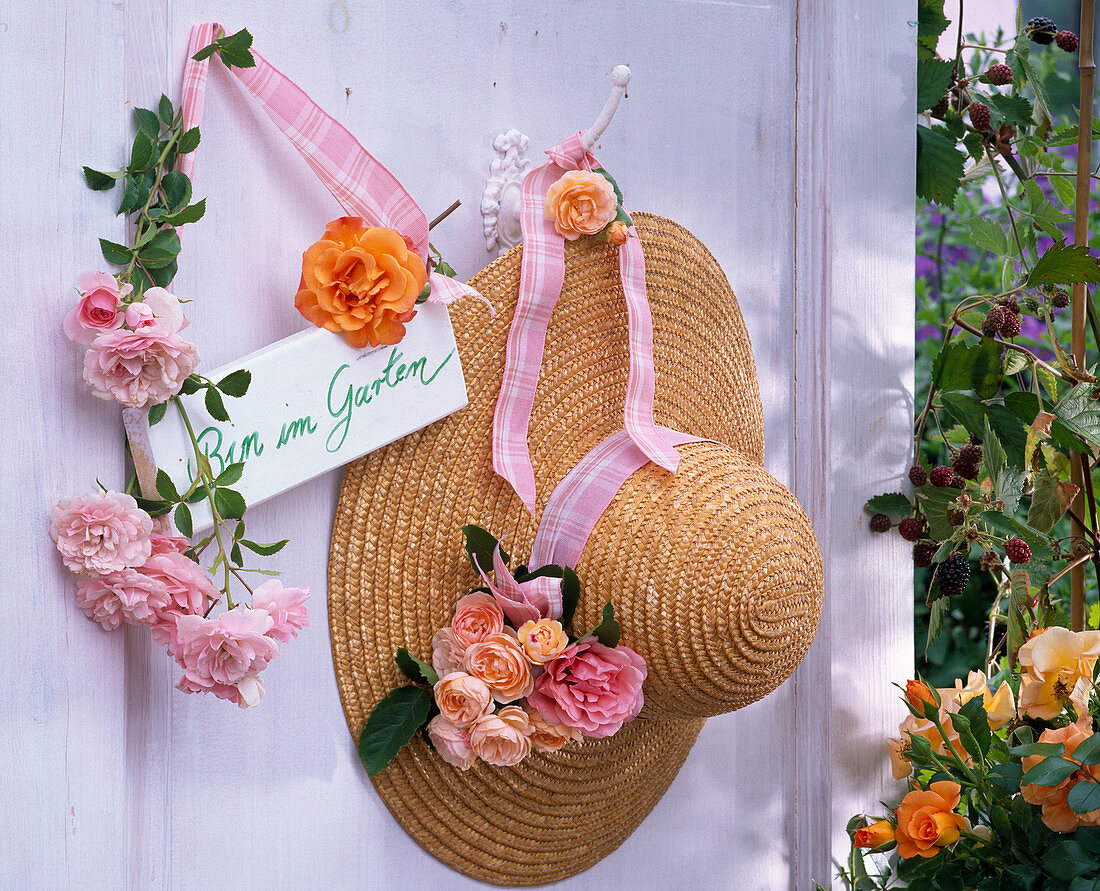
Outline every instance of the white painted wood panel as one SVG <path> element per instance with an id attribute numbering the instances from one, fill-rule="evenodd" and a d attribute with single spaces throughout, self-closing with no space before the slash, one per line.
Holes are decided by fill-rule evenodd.
<path id="1" fill-rule="evenodd" d="M 45 8 L 0 6 L 0 66 L 9 88 L 0 96 L 1 255 L 10 264 L 4 400 L 14 425 L 14 454 L 1 467 L 12 593 L 0 643 L 0 800 L 27 802 L 0 817 L 0 883 L 31 887 L 473 887 L 422 852 L 397 826 L 368 784 L 343 721 L 333 675 L 323 603 L 329 532 L 340 476 L 332 472 L 250 512 L 254 537 L 293 539 L 277 559 L 287 583 L 313 587 L 312 625 L 266 672 L 268 698 L 253 712 L 171 691 L 171 669 L 142 635 L 105 635 L 80 615 L 45 535 L 44 511 L 58 496 L 121 479 L 121 433 L 114 409 L 88 397 L 79 379 L 79 355 L 58 329 L 77 272 L 97 264 L 95 235 L 123 235 L 108 200 L 84 190 L 78 165 L 121 159 L 128 105 L 152 102 L 165 88 L 175 97 L 190 24 L 210 18 L 253 31 L 257 48 L 344 123 L 401 179 L 431 217 L 460 197 L 464 204 L 432 236 L 463 277 L 487 262 L 478 207 L 495 134 L 514 126 L 530 135 L 534 154 L 589 122 L 606 97 L 608 73 L 620 61 L 632 66 L 631 88 L 597 153 L 623 186 L 629 207 L 659 213 L 686 225 L 710 247 L 734 285 L 753 338 L 765 407 L 768 469 L 800 495 L 822 540 L 829 583 L 819 639 L 796 677 L 760 703 L 708 723 L 676 783 L 637 833 L 613 856 L 563 887 L 800 889 L 831 880 L 848 813 L 871 805 L 884 793 L 881 739 L 898 718 L 889 687 L 912 663 L 907 555 L 865 532 L 858 505 L 904 470 L 912 381 L 912 13 L 907 3 L 863 0 L 841 14 L 825 2 L 480 2 L 453 0 L 267 3 L 170 0 L 92 4 L 71 0 Z M 211 369 L 303 328 L 293 304 L 300 254 L 338 210 L 297 154 L 225 72 L 212 72 L 194 191 L 208 198 L 208 218 L 186 230 L 176 293 L 196 299 L 189 331 Z"/>

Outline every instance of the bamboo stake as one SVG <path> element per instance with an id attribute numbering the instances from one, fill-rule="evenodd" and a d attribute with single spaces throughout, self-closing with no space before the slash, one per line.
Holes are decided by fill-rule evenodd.
<path id="1" fill-rule="evenodd" d="M 1094 0 L 1082 0 L 1079 36 L 1080 116 L 1077 161 L 1074 231 L 1074 244 L 1088 245 L 1088 215 L 1089 211 L 1094 82 L 1095 70 L 1093 46 L 1095 5 Z M 1085 356 L 1086 284 L 1081 282 L 1072 284 L 1072 320 L 1071 351 L 1078 368 L 1085 368 Z M 1085 566 L 1075 567 L 1071 574 L 1071 627 L 1075 630 L 1083 630 L 1085 621 Z M 1071 456 L 1071 474 L 1079 488 L 1077 516 L 1083 517 L 1084 471 L 1080 456 L 1075 454 Z M 1075 536 L 1084 536 L 1084 530 L 1075 522 L 1072 529 Z"/>

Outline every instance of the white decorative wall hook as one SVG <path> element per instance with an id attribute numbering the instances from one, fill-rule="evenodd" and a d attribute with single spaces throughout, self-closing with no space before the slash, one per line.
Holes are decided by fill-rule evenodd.
<path id="1" fill-rule="evenodd" d="M 492 145 L 497 155 L 492 161 L 481 205 L 487 251 L 492 253 L 496 249 L 503 251 L 520 243 L 522 239 L 520 220 L 520 186 L 532 161 L 527 157 L 529 138 L 513 128 L 496 136 Z M 616 111 L 629 83 L 631 72 L 626 65 L 618 65 L 611 72 L 612 88 L 608 98 L 596 121 L 585 131 L 582 141 L 586 150 L 591 150 L 604 133 Z"/>

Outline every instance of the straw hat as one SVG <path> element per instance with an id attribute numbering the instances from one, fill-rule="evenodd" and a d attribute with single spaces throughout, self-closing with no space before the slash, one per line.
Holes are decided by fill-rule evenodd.
<path id="1" fill-rule="evenodd" d="M 621 844 L 659 801 L 686 757 L 706 717 L 740 708 L 770 692 L 791 674 L 813 641 L 822 603 L 821 561 L 811 524 L 791 494 L 763 470 L 762 412 L 750 343 L 735 297 L 715 259 L 691 233 L 668 220 L 639 212 L 633 216 L 645 253 L 657 376 L 655 415 L 658 423 L 717 441 L 683 445 L 681 467 L 674 476 L 650 463 L 628 480 L 596 526 L 577 568 L 583 589 L 575 626 L 594 627 L 603 604 L 612 599 L 623 628 L 623 641 L 646 658 L 649 670 L 642 715 L 610 738 L 572 743 L 554 755 L 533 754 L 516 767 L 454 769 L 431 751 L 419 735 L 373 783 L 401 825 L 434 856 L 463 873 L 492 883 L 528 885 L 560 880 L 590 867 Z M 356 740 L 373 706 L 403 680 L 392 662 L 398 646 L 430 659 L 432 634 L 450 621 L 457 599 L 479 584 L 464 553 L 461 525 L 473 522 L 502 537 L 521 561 L 530 551 L 537 525 L 507 484 L 492 471 L 491 428 L 519 282 L 522 245 L 477 273 L 470 283 L 499 309 L 492 321 L 474 300 L 451 310 L 470 398 L 469 408 L 353 463 L 347 469 L 334 525 L 329 573 L 329 611 L 335 671 L 349 728 Z M 614 248 L 587 239 L 566 245 L 566 281 L 552 321 L 528 436 L 541 509 L 557 482 L 595 445 L 622 425 L 627 373 L 626 315 Z"/>

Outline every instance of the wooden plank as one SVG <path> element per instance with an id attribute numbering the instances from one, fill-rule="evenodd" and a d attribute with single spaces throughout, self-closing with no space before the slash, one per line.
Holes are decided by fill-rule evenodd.
<path id="1" fill-rule="evenodd" d="M 124 883 L 126 855 L 122 836 L 109 828 L 124 811 L 124 708 L 123 633 L 107 633 L 84 617 L 73 601 L 75 577 L 63 568 L 48 534 L 47 510 L 62 497 L 95 490 L 96 476 L 117 489 L 124 484 L 117 409 L 92 398 L 80 375 L 83 352 L 62 334 L 62 318 L 76 300 L 75 282 L 80 271 L 103 267 L 95 235 L 118 238 L 123 232 L 101 197 L 85 188 L 80 165 L 111 164 L 119 155 L 118 137 L 128 118 L 122 103 L 122 15 L 112 4 L 8 4 L 0 14 L 0 122 L 0 186 L 6 210 L 0 223 L 0 250 L 13 291 L 4 338 L 5 459 L 0 464 L 0 488 L 6 501 L 0 524 L 5 545 L 6 614 L 0 632 L 0 798 L 0 884 L 12 887 L 64 887 L 83 884 L 91 877 L 106 887 Z"/>
<path id="2" fill-rule="evenodd" d="M 794 827 L 792 887 L 806 888 L 813 879 L 828 887 L 851 847 L 843 831 L 847 818 L 894 794 L 884 739 L 895 732 L 902 713 L 890 686 L 912 672 L 912 569 L 907 545 L 895 537 L 887 541 L 869 536 L 861 506 L 871 494 L 901 486 L 911 459 L 913 364 L 913 136 L 915 37 L 909 5 L 892 1 L 862 5 L 858 17 L 829 4 L 799 4 L 796 56 L 798 87 L 796 138 L 796 328 L 798 361 L 795 386 L 797 494 L 813 520 L 825 558 L 826 600 L 818 639 L 795 678 L 796 780 L 791 808 Z M 888 88 L 868 91 L 870 81 Z"/>

